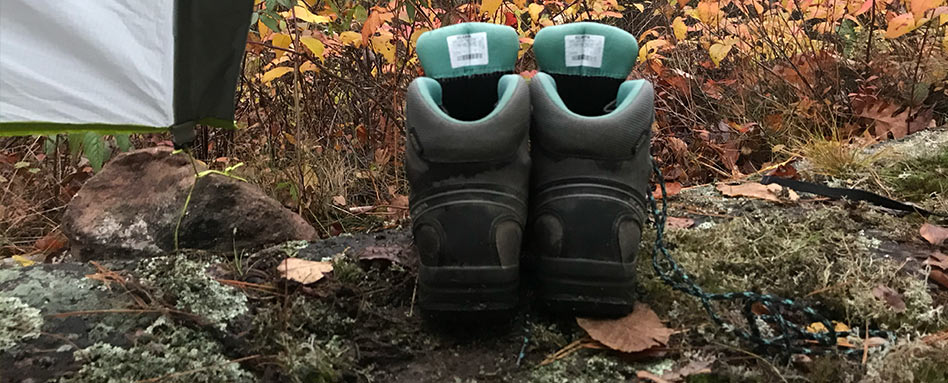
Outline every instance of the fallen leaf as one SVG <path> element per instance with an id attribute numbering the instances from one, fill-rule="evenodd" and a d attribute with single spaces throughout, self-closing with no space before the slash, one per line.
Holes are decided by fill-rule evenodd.
<path id="1" fill-rule="evenodd" d="M 713 363 L 716 360 L 712 358 L 710 359 L 693 359 L 680 368 L 664 373 L 660 378 L 671 382 L 683 382 L 688 376 L 702 374 L 707 374 L 712 372 L 710 368 Z"/>
<path id="2" fill-rule="evenodd" d="M 796 169 L 792 165 L 787 164 L 779 166 L 769 174 L 771 176 L 792 179 L 798 179 L 799 175 Z"/>
<path id="3" fill-rule="evenodd" d="M 866 339 L 864 344 L 868 347 L 877 347 L 885 345 L 885 344 L 889 342 L 885 339 L 880 337 L 871 337 L 867 339 Z"/>
<path id="4" fill-rule="evenodd" d="M 302 284 L 310 284 L 321 280 L 325 274 L 333 270 L 333 266 L 331 262 L 313 261 L 297 258 L 287 258 L 278 266 L 278 270 L 282 278 L 298 282 Z"/>
<path id="5" fill-rule="evenodd" d="M 651 381 L 655 383 L 674 383 L 664 379 L 650 372 L 644 370 L 640 370 L 635 373 L 637 378 L 646 380 Z"/>
<path id="6" fill-rule="evenodd" d="M 693 219 L 681 217 L 667 217 L 666 220 L 667 227 L 686 229 L 692 227 L 695 223 Z"/>
<path id="7" fill-rule="evenodd" d="M 42 237 L 35 242 L 34 243 L 34 248 L 47 254 L 53 254 L 63 249 L 68 241 L 68 240 L 62 232 L 58 231 L 54 231 Z"/>
<path id="8" fill-rule="evenodd" d="M 666 197 L 670 197 L 675 195 L 679 193 L 682 189 L 681 183 L 677 182 L 666 182 L 665 187 Z M 660 185 L 656 185 L 654 190 L 652 194 L 654 199 L 659 200 L 662 196 L 662 191 Z"/>
<path id="9" fill-rule="evenodd" d="M 599 319 L 577 318 L 577 323 L 594 339 L 613 350 L 629 353 L 639 352 L 657 346 L 664 346 L 668 341 L 670 336 L 674 331 L 666 327 L 659 318 L 646 304 L 636 303 L 633 312 L 624 317 L 617 319 Z"/>
<path id="10" fill-rule="evenodd" d="M 28 267 L 34 265 L 36 262 L 26 257 L 19 255 L 13 255 L 12 258 L 13 260 L 23 267 Z"/>
<path id="11" fill-rule="evenodd" d="M 791 189 L 775 184 L 765 185 L 755 182 L 749 182 L 738 185 L 728 185 L 724 183 L 720 183 L 715 187 L 726 196 L 735 197 L 748 197 L 762 199 L 774 202 L 782 202 L 789 201 L 794 202 L 799 200 L 798 194 Z"/>
<path id="12" fill-rule="evenodd" d="M 948 237 L 948 229 L 938 226 L 925 223 L 920 229 L 920 235 L 930 243 L 936 246 L 941 246 Z"/>
<path id="13" fill-rule="evenodd" d="M 346 206 L 347 202 L 345 197 L 341 195 L 337 195 L 332 197 L 332 202 L 337 205 L 340 206 Z"/>
<path id="14" fill-rule="evenodd" d="M 931 270 L 929 277 L 934 281 L 943 287 L 948 289 L 948 274 L 939 270 Z"/>
<path id="15" fill-rule="evenodd" d="M 902 297 L 898 292 L 884 285 L 879 285 L 871 290 L 873 296 L 883 301 L 896 312 L 905 312 L 906 306 Z"/>
<path id="16" fill-rule="evenodd" d="M 369 246 L 363 249 L 361 253 L 357 256 L 360 261 L 383 260 L 403 265 L 406 265 L 405 247 L 394 245 L 388 246 Z"/>
<path id="17" fill-rule="evenodd" d="M 928 265 L 934 266 L 939 268 L 943 270 L 948 270 L 948 255 L 943 254 L 939 251 L 935 251 L 924 263 Z"/>
<path id="18" fill-rule="evenodd" d="M 811 333 L 817 333 L 828 332 L 827 328 L 820 322 L 813 322 L 805 329 Z M 835 321 L 831 321 L 834 325 L 834 330 L 837 332 L 841 332 L 850 331 L 851 329 L 849 326 L 843 323 Z"/>

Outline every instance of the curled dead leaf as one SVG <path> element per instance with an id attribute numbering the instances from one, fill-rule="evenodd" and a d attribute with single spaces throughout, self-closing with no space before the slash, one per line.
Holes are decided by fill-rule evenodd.
<path id="1" fill-rule="evenodd" d="M 670 216 L 666 218 L 666 223 L 668 227 L 685 229 L 689 228 L 693 226 L 695 222 L 693 219 L 682 217 L 672 217 Z"/>
<path id="2" fill-rule="evenodd" d="M 310 284 L 321 280 L 325 274 L 333 270 L 333 266 L 331 262 L 317 261 L 313 261 L 297 258 L 287 258 L 278 266 L 278 270 L 282 278 L 304 284 Z"/>
<path id="3" fill-rule="evenodd" d="M 749 182 L 738 185 L 728 185 L 724 183 L 720 183 L 715 187 L 723 194 L 730 197 L 746 197 L 762 199 L 774 202 L 787 202 L 785 201 L 795 202 L 799 200 L 799 195 L 791 189 L 775 184 L 765 185 L 755 182 Z"/>
<path id="4" fill-rule="evenodd" d="M 948 237 L 948 228 L 946 228 L 926 223 L 920 228 L 920 235 L 927 241 L 935 246 L 939 246 L 943 244 Z"/>
<path id="5" fill-rule="evenodd" d="M 629 353 L 643 351 L 658 346 L 664 346 L 674 332 L 663 324 L 659 318 L 646 304 L 637 303 L 632 312 L 624 317 L 616 319 L 597 319 L 577 318 L 577 323 L 594 339 L 613 350 Z"/>
<path id="6" fill-rule="evenodd" d="M 934 251 L 931 255 L 924 263 L 931 266 L 939 268 L 943 270 L 948 270 L 948 255 L 943 254 L 939 251 Z"/>
<path id="7" fill-rule="evenodd" d="M 935 282 L 944 288 L 948 290 L 948 273 L 938 270 L 934 269 L 930 271 L 929 277 Z"/>
<path id="8" fill-rule="evenodd" d="M 671 197 L 678 194 L 682 189 L 681 183 L 677 182 L 666 182 L 665 187 L 666 197 Z M 662 198 L 662 191 L 660 185 L 655 185 L 655 188 L 652 193 L 654 199 L 658 200 Z"/>
<path id="9" fill-rule="evenodd" d="M 872 289 L 872 295 L 886 303 L 894 312 L 903 312 L 907 308 L 901 295 L 896 291 L 884 285 L 879 285 Z"/>

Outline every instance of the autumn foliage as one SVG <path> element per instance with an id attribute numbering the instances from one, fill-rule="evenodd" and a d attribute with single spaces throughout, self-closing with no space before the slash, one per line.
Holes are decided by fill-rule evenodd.
<path id="1" fill-rule="evenodd" d="M 580 1 L 486 0 L 478 2 L 399 0 L 380 2 L 361 0 L 256 0 L 237 92 L 238 131 L 200 128 L 194 155 L 219 170 L 243 161 L 242 175 L 309 219 L 323 235 L 392 225 L 405 215 L 407 191 L 402 169 L 404 133 L 404 92 L 411 79 L 423 74 L 415 50 L 416 39 L 425 31 L 460 22 L 479 21 L 509 25 L 519 33 L 521 46 L 517 71 L 530 78 L 536 69 L 531 49 L 534 36 L 542 27 L 579 21 L 595 21 L 614 25 L 633 33 L 639 40 L 638 64 L 630 77 L 650 79 L 656 87 L 656 120 L 652 150 L 669 182 L 690 185 L 755 173 L 799 154 L 799 148 L 813 141 L 852 142 L 895 138 L 944 123 L 948 110 L 948 8 L 944 0 L 660 0 L 650 1 L 588 0 Z M 11 213 L 22 209 L 0 209 L 0 219 L 15 223 L 1 228 L 11 239 L 26 232 L 31 239 L 17 243 L 29 244 L 49 231 L 56 213 L 93 170 L 65 143 L 58 148 L 71 152 L 55 165 L 44 165 L 18 154 L 10 156 L 11 171 L 54 175 L 53 180 L 27 177 L 37 183 L 50 182 L 60 186 L 10 185 L 15 189 L 53 191 L 32 195 L 38 201 L 20 201 L 28 213 Z M 167 136 L 139 135 L 130 140 L 135 147 L 169 144 Z M 34 148 L 52 140 L 41 138 L 17 143 Z"/>

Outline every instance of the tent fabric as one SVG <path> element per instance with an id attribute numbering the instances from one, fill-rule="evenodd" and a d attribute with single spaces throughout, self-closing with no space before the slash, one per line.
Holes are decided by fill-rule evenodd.
<path id="1" fill-rule="evenodd" d="M 55 2 L 28 0 L 2 0 L 0 4 L 0 136 L 89 131 L 108 133 L 151 132 L 198 122 L 233 128 L 234 94 L 252 10 L 252 1 L 214 0 L 62 0 Z"/>

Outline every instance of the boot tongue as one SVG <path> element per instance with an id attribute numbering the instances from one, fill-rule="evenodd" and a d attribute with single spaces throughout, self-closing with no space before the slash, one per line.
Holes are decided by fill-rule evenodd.
<path id="1" fill-rule="evenodd" d="M 515 65 L 519 48 L 519 40 L 515 31 L 507 26 L 485 23 L 461 23 L 426 32 L 419 37 L 416 45 L 418 55 L 426 76 L 439 80 L 496 73 L 511 73 Z"/>
<path id="2" fill-rule="evenodd" d="M 540 71 L 556 75 L 592 77 L 603 77 L 623 80 L 629 75 L 638 55 L 638 46 L 635 38 L 627 32 L 618 28 L 596 23 L 582 22 L 542 28 L 535 38 L 533 48 Z"/>

